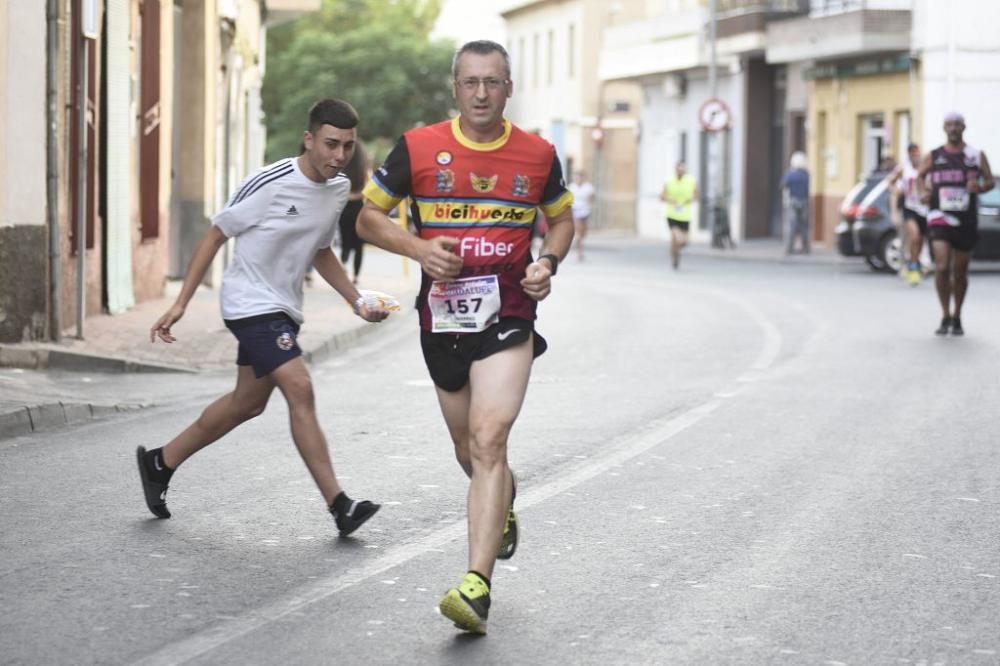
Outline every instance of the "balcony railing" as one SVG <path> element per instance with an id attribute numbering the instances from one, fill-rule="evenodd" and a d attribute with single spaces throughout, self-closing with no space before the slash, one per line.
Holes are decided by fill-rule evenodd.
<path id="1" fill-rule="evenodd" d="M 782 14 L 807 14 L 810 10 L 810 0 L 717 0 L 717 15 L 720 19 L 747 14 L 756 13 L 769 15 Z"/>
<path id="2" fill-rule="evenodd" d="M 808 0 L 810 17 L 821 17 L 854 11 L 873 10 L 911 11 L 913 4 L 912 0 Z"/>

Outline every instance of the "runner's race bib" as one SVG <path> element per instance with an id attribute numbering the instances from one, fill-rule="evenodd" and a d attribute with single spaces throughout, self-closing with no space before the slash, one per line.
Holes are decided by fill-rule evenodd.
<path id="1" fill-rule="evenodd" d="M 501 303 L 498 279 L 496 275 L 487 275 L 460 279 L 452 281 L 433 281 L 428 296 L 428 301 L 432 317 L 432 332 L 470 333 L 482 331 L 498 321 Z"/>
<path id="2" fill-rule="evenodd" d="M 965 187 L 941 187 L 939 190 L 939 197 L 940 209 L 943 211 L 967 211 L 969 208 L 970 200 L 969 193 Z"/>

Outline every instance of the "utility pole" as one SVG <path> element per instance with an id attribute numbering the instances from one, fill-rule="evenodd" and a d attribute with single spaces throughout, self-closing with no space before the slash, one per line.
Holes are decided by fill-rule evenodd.
<path id="1" fill-rule="evenodd" d="M 707 147 L 706 156 L 709 161 L 707 171 L 709 182 L 706 191 L 707 195 L 709 228 L 712 235 L 712 244 L 715 245 L 716 239 L 718 184 L 719 175 L 718 132 L 709 130 L 707 138 Z M 710 50 L 709 73 L 709 95 L 712 100 L 718 99 L 717 58 L 716 48 L 717 38 L 717 0 L 709 0 L 709 34 Z"/>
<path id="2" fill-rule="evenodd" d="M 87 194 L 88 172 L 89 51 L 91 41 L 97 39 L 97 0 L 84 0 L 80 6 L 80 19 L 81 33 L 79 43 L 80 64 L 78 102 L 79 100 L 78 119 L 79 126 L 78 181 L 77 252 L 77 339 L 84 339 L 84 324 L 86 305 L 86 281 L 87 213 L 89 204 Z"/>

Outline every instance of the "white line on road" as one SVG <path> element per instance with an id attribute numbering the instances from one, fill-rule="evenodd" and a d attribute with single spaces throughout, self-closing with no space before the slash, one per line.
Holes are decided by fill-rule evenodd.
<path id="1" fill-rule="evenodd" d="M 143 666 L 165 666 L 185 663 L 291 614 L 296 613 L 341 591 L 380 574 L 450 542 L 466 536 L 466 522 L 462 520 L 432 533 L 419 540 L 387 549 L 380 557 L 364 565 L 320 579 L 297 590 L 296 594 L 280 598 L 234 619 L 175 643 L 171 643 L 134 663 Z M 627 433 L 612 441 L 606 449 L 611 452 L 591 460 L 548 482 L 519 494 L 518 503 L 519 510 L 526 509 L 550 499 L 606 472 L 664 443 L 679 433 L 699 422 L 726 402 L 725 398 L 714 396 L 707 401 L 678 415 L 655 420 L 640 431 Z M 740 308 L 761 328 L 765 342 L 749 370 L 755 379 L 771 368 L 782 346 L 782 337 L 777 328 L 753 305 L 716 290 L 698 290 L 707 292 Z"/>

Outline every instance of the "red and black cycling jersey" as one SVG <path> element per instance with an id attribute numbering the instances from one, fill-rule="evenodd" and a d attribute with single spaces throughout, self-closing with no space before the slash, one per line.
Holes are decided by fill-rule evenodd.
<path id="1" fill-rule="evenodd" d="M 520 282 L 529 263 L 532 229 L 539 208 L 549 218 L 570 208 L 573 196 L 566 187 L 555 147 L 541 137 L 525 132 L 505 120 L 503 136 L 487 144 L 473 142 L 463 135 L 457 118 L 406 132 L 364 189 L 364 196 L 385 211 L 391 209 L 406 197 L 410 197 L 410 213 L 421 238 L 428 239 L 443 235 L 458 238 L 456 252 L 464 258 L 460 278 L 496 274 L 500 285 L 501 315 L 534 320 L 536 303 L 523 292 Z M 422 329 L 431 330 L 431 318 L 427 300 L 432 280 L 425 272 L 417 301 Z"/>

